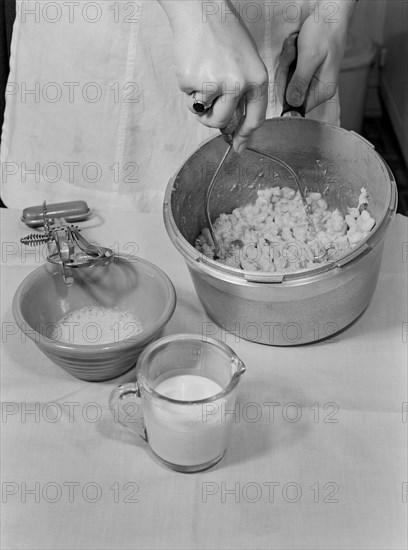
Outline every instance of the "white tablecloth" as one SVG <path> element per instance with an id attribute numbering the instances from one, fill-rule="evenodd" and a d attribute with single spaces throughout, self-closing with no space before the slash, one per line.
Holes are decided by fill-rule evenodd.
<path id="1" fill-rule="evenodd" d="M 107 406 L 108 395 L 116 384 L 134 379 L 134 370 L 115 380 L 93 384 L 75 379 L 47 359 L 30 340 L 25 341 L 14 325 L 11 309 L 13 293 L 25 276 L 44 261 L 38 249 L 25 249 L 18 240 L 29 232 L 19 219 L 20 211 L 2 211 L 2 353 L 1 376 L 2 418 L 2 511 L 1 526 L 2 548 L 47 549 L 220 548 L 277 549 L 392 549 L 407 548 L 407 362 L 408 316 L 407 311 L 408 219 L 398 215 L 388 231 L 378 286 L 369 308 L 352 326 L 330 340 L 301 347 L 270 347 L 244 341 L 220 330 L 216 335 L 231 346 L 248 367 L 240 385 L 236 421 L 227 453 L 220 463 L 206 472 L 188 475 L 170 471 L 152 460 L 141 441 L 116 423 Z M 160 266 L 174 282 L 178 297 L 177 309 L 165 332 L 202 332 L 202 324 L 209 321 L 196 295 L 182 258 L 170 243 L 160 215 L 127 214 L 99 214 L 83 224 L 87 238 L 129 253 L 136 253 Z"/>

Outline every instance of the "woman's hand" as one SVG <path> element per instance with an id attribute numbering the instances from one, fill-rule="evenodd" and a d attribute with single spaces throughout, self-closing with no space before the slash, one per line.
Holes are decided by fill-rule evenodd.
<path id="1" fill-rule="evenodd" d="M 268 94 L 268 76 L 266 68 L 259 55 L 255 43 L 229 1 L 204 2 L 200 0 L 159 0 L 169 19 L 173 32 L 175 69 L 180 88 L 188 95 L 187 100 L 188 107 L 197 117 L 200 122 L 208 127 L 225 128 L 229 123 L 238 107 L 240 113 L 245 112 L 236 129 L 233 144 L 236 151 L 241 152 L 252 133 L 263 124 L 267 108 Z M 193 92 L 196 100 L 213 105 L 208 111 L 198 115 L 193 108 Z"/>
<path id="2" fill-rule="evenodd" d="M 297 41 L 298 57 L 297 66 L 286 92 L 286 99 L 291 106 L 299 106 L 303 104 L 306 93 L 309 89 L 306 105 L 306 113 L 331 98 L 336 94 L 340 66 L 345 52 L 348 28 L 357 0 L 340 0 L 334 1 L 318 0 L 310 14 L 305 20 L 300 30 Z M 285 41 L 276 76 L 280 98 L 283 98 L 287 77 L 288 69 L 296 54 L 293 35 Z M 327 8 L 329 4 L 337 9 L 329 16 Z"/>

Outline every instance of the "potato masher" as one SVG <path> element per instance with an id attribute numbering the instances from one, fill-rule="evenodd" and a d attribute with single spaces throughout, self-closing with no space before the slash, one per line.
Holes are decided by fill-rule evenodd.
<path id="1" fill-rule="evenodd" d="M 228 144 L 228 147 L 220 161 L 207 189 L 205 200 L 205 213 L 206 221 L 214 246 L 216 257 L 219 257 L 221 248 L 217 240 L 211 219 L 210 210 L 210 198 L 218 178 L 220 172 L 230 155 L 233 148 L 232 144 L 235 130 L 237 127 L 241 118 L 236 111 L 233 116 L 227 127 L 221 129 L 221 133 Z M 273 162 L 284 169 L 294 181 L 302 201 L 309 223 L 309 231 L 315 236 L 316 232 L 315 224 L 311 207 L 306 198 L 305 193 L 297 175 L 293 169 L 285 162 L 275 156 L 250 146 L 245 149 Z M 289 104 L 286 98 L 286 93 L 288 85 L 295 71 L 297 62 L 297 52 L 295 58 L 289 67 L 281 116 L 284 117 L 305 117 L 305 109 L 307 98 L 307 93 L 303 105 L 297 106 L 293 106 Z M 318 263 L 324 260 L 327 255 L 327 250 L 324 248 L 314 255 L 314 261 Z M 294 43 L 296 47 L 297 36 Z M 262 174 L 258 174 L 257 179 Z"/>

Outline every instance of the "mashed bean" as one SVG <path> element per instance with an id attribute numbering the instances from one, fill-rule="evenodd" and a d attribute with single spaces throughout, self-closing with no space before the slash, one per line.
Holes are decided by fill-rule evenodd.
<path id="1" fill-rule="evenodd" d="M 221 214 L 213 224 L 215 236 L 220 248 L 217 261 L 232 267 L 250 271 L 277 272 L 292 272 L 313 267 L 318 263 L 330 261 L 342 255 L 353 248 L 366 237 L 375 225 L 375 221 L 367 211 L 368 197 L 367 191 L 362 187 L 357 207 L 348 207 L 348 214 L 344 217 L 338 209 L 331 211 L 320 193 L 309 193 L 307 199 L 311 208 L 313 224 L 306 213 L 300 194 L 289 188 L 275 187 L 258 191 L 255 203 L 237 208 L 230 214 Z M 195 248 L 211 259 L 215 259 L 215 248 L 208 228 L 204 228 L 195 243 Z"/>

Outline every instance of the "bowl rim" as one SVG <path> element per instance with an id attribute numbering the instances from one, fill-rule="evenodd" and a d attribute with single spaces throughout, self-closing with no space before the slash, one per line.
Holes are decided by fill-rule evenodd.
<path id="1" fill-rule="evenodd" d="M 19 285 L 14 294 L 12 305 L 12 310 L 15 321 L 21 331 L 38 345 L 54 354 L 58 351 L 61 355 L 72 355 L 72 353 L 78 353 L 82 355 L 93 355 L 111 353 L 141 348 L 149 343 L 160 330 L 165 326 L 172 316 L 176 307 L 177 297 L 174 285 L 165 272 L 155 264 L 138 256 L 123 254 L 114 254 L 114 262 L 118 260 L 148 267 L 155 272 L 163 285 L 166 293 L 166 303 L 160 316 L 153 324 L 136 335 L 123 340 L 101 344 L 80 344 L 61 342 L 49 338 L 27 323 L 24 318 L 21 307 L 23 293 L 28 288 L 29 284 L 49 268 L 52 274 L 60 271 L 59 265 L 45 263 L 28 274 Z"/>
<path id="2" fill-rule="evenodd" d="M 397 207 L 397 190 L 395 178 L 390 168 L 385 161 L 370 142 L 357 133 L 326 122 L 303 118 L 296 118 L 296 123 L 300 122 L 304 124 L 328 126 L 340 133 L 344 133 L 355 139 L 359 139 L 367 149 L 376 155 L 379 164 L 387 176 L 389 186 L 388 193 L 389 202 L 383 217 L 374 227 L 373 231 L 354 248 L 336 259 L 312 268 L 306 268 L 293 272 L 271 273 L 258 271 L 252 272 L 232 267 L 221 263 L 207 257 L 187 241 L 181 233 L 175 221 L 172 210 L 172 194 L 178 175 L 186 163 L 200 151 L 202 147 L 215 140 L 221 140 L 221 136 L 210 137 L 201 143 L 189 156 L 170 179 L 166 188 L 163 206 L 163 217 L 166 230 L 174 246 L 182 255 L 187 263 L 196 267 L 209 275 L 219 277 L 240 284 L 265 284 L 270 283 L 275 285 L 280 283 L 297 284 L 303 284 L 327 277 L 329 273 L 334 275 L 340 269 L 351 266 L 378 245 L 384 236 L 385 232 L 395 215 Z M 290 118 L 275 117 L 275 118 L 266 119 L 265 123 L 289 123 L 294 120 Z"/>

